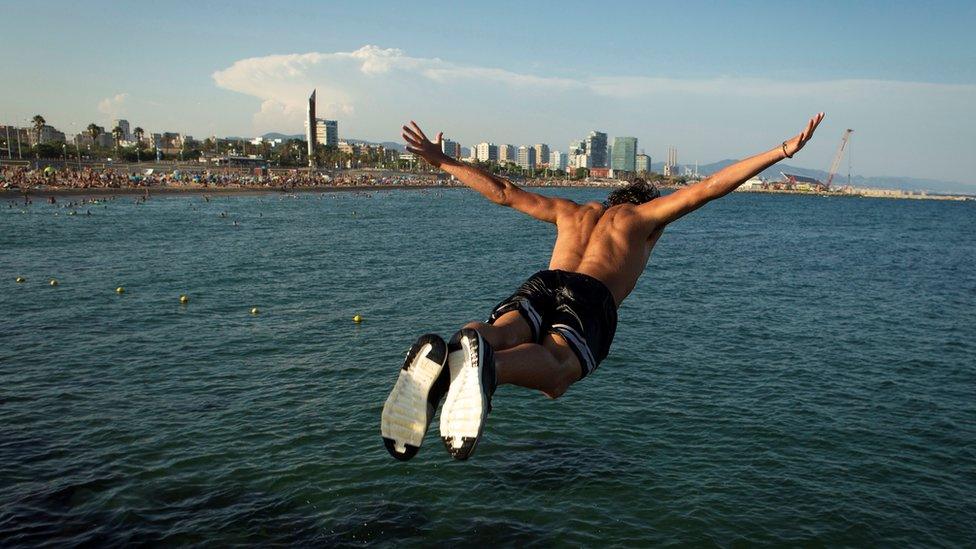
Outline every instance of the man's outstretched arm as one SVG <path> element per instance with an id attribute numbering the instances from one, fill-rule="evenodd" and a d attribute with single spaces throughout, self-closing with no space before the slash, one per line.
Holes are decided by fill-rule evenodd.
<path id="1" fill-rule="evenodd" d="M 423 158 L 432 165 L 450 174 L 494 203 L 510 207 L 540 220 L 555 223 L 559 215 L 578 207 L 574 202 L 564 199 L 549 197 L 526 191 L 506 180 L 445 155 L 442 150 L 443 133 L 438 133 L 434 141 L 429 140 L 416 123 L 411 121 L 409 126 L 403 126 L 402 136 L 407 143 L 407 149 Z"/>
<path id="2" fill-rule="evenodd" d="M 803 131 L 799 134 L 768 151 L 759 154 L 733 164 L 697 183 L 681 189 L 671 194 L 654 200 L 639 207 L 640 211 L 656 226 L 665 225 L 700 207 L 710 201 L 730 193 L 746 181 L 783 159 L 791 157 L 802 148 L 813 135 L 815 130 L 824 117 L 822 112 L 811 118 Z"/>

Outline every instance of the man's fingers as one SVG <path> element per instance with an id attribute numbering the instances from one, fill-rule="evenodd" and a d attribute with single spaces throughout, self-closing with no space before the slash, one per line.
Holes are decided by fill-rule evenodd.
<path id="1" fill-rule="evenodd" d="M 816 121 L 814 125 L 814 130 L 816 129 L 824 118 L 826 114 L 822 112 L 818 114 Z"/>
<path id="2" fill-rule="evenodd" d="M 803 139 L 804 143 L 812 138 L 815 131 L 824 117 L 824 113 L 822 112 L 811 118 L 807 129 L 804 133 Z"/>
<path id="3" fill-rule="evenodd" d="M 402 136 L 407 142 L 412 143 L 420 146 L 423 142 L 423 140 L 417 136 L 417 135 L 405 128 L 403 132 L 402 131 Z"/>
<path id="4" fill-rule="evenodd" d="M 810 125 L 810 133 L 812 134 L 819 125 L 822 120 L 824 116 L 823 111 L 811 118 Z"/>
<path id="5" fill-rule="evenodd" d="M 405 132 L 404 133 L 403 131 L 402 136 L 407 142 L 420 144 L 420 139 L 413 135 Z"/>
<path id="6" fill-rule="evenodd" d="M 410 136 L 412 139 L 419 140 L 420 136 L 411 128 L 405 125 L 406 126 L 402 126 L 402 134 L 405 136 Z"/>
<path id="7" fill-rule="evenodd" d="M 417 124 L 416 122 L 411 120 L 411 124 L 419 136 L 426 140 L 428 140 L 427 136 L 425 134 L 420 128 Z"/>
<path id="8" fill-rule="evenodd" d="M 443 136 L 443 132 L 438 132 L 437 136 L 436 137 L 435 143 L 439 145 L 442 143 Z"/>

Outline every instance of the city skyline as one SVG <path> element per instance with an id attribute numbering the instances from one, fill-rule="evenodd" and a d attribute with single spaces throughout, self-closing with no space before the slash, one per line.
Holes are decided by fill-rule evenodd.
<path id="1" fill-rule="evenodd" d="M 847 7 L 762 4 L 740 7 L 622 3 L 634 15 L 620 20 L 584 4 L 560 3 L 574 16 L 559 19 L 559 33 L 529 23 L 551 12 L 554 3 L 527 7 L 524 20 L 476 13 L 473 7 L 422 6 L 408 9 L 394 3 L 363 7 L 294 2 L 273 14 L 258 16 L 247 9 L 177 4 L 165 13 L 97 1 L 83 7 L 65 2 L 5 6 L 0 31 L 15 43 L 33 46 L 0 51 L 7 77 L 0 93 L 0 123 L 24 125 L 36 113 L 70 136 L 93 122 L 108 128 L 114 119 L 125 119 L 152 132 L 179 132 L 193 135 L 254 136 L 269 132 L 301 135 L 308 91 L 317 87 L 322 119 L 340 120 L 344 135 L 374 142 L 398 141 L 399 126 L 411 118 L 462 143 L 567 143 L 594 127 L 612 137 L 633 135 L 652 156 L 662 157 L 668 145 L 680 147 L 684 158 L 708 162 L 751 155 L 795 133 L 810 114 L 823 109 L 828 114 L 818 137 L 794 164 L 826 171 L 845 128 L 857 130 L 851 144 L 856 174 L 896 175 L 970 182 L 973 165 L 966 148 L 976 137 L 967 120 L 976 117 L 976 64 L 968 53 L 976 49 L 976 41 L 967 30 L 976 20 L 976 7 L 964 2 L 941 2 L 934 8 L 869 2 Z M 807 21 L 816 21 L 817 37 L 807 43 L 792 45 Z M 104 47 L 118 29 L 134 29 L 123 47 Z M 488 29 L 507 28 L 506 41 L 485 41 Z M 183 28 L 186 41 L 167 40 L 166 28 Z M 343 21 L 324 37 L 317 20 Z M 38 40 L 35 21 L 44 21 L 44 40 Z M 167 43 L 166 55 L 157 55 L 159 43 Z"/>

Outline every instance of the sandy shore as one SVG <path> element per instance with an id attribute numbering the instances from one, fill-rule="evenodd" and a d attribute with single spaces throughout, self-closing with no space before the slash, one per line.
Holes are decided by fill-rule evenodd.
<path id="1" fill-rule="evenodd" d="M 350 186 L 299 186 L 287 189 L 272 187 L 192 187 L 188 186 L 170 187 L 84 188 L 58 188 L 54 187 L 30 189 L 30 197 L 69 196 L 75 197 L 84 196 L 143 195 L 148 191 L 150 195 L 209 195 L 222 196 L 291 193 L 300 192 L 304 193 L 327 192 L 357 192 L 414 189 L 449 188 L 458 187 L 454 185 L 368 185 Z M 23 199 L 24 191 L 6 189 L 0 191 L 0 199 Z"/>
<path id="2" fill-rule="evenodd" d="M 453 183 L 402 185 L 338 185 L 300 186 L 284 188 L 278 187 L 214 187 L 192 186 L 106 188 L 102 187 L 84 188 L 54 187 L 34 188 L 30 190 L 30 197 L 69 196 L 86 196 L 143 195 L 148 191 L 152 195 L 238 195 L 289 193 L 365 192 L 374 191 L 465 188 L 461 183 Z M 576 184 L 535 185 L 528 184 L 522 186 L 534 188 L 595 188 L 608 189 L 612 185 Z M 0 191 L 0 199 L 23 199 L 25 193 L 21 190 L 4 189 Z"/>

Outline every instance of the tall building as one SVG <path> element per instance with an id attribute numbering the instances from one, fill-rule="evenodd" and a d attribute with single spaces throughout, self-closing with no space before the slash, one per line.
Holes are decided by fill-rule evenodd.
<path id="1" fill-rule="evenodd" d="M 607 167 L 607 137 L 606 133 L 595 131 L 591 131 L 586 139 L 586 152 L 591 158 L 592 167 Z"/>
<path id="2" fill-rule="evenodd" d="M 455 159 L 459 159 L 461 155 L 461 147 L 459 143 L 454 141 L 447 138 L 443 138 L 442 143 L 442 152 L 448 156 Z"/>
<path id="3" fill-rule="evenodd" d="M 532 146 L 535 150 L 537 162 L 540 164 L 548 164 L 550 155 L 550 149 L 548 144 L 539 143 Z"/>
<path id="4" fill-rule="evenodd" d="M 616 171 L 631 172 L 636 172 L 637 137 L 615 137 L 612 145 L 611 168 Z"/>
<path id="5" fill-rule="evenodd" d="M 571 141 L 568 148 L 567 155 L 572 156 L 586 153 L 586 145 L 585 141 L 580 140 L 576 141 Z"/>
<path id="6" fill-rule="evenodd" d="M 586 154 L 576 154 L 568 157 L 568 167 L 572 169 L 585 168 L 592 168 L 592 160 L 590 156 Z"/>
<path id="7" fill-rule="evenodd" d="M 509 144 L 503 144 L 498 146 L 498 163 L 517 163 L 517 158 L 516 151 L 515 147 Z"/>
<path id="8" fill-rule="evenodd" d="M 664 176 L 679 176 L 679 170 L 677 162 L 677 151 L 675 148 L 669 147 L 667 151 L 667 159 L 664 166 Z"/>
<path id="9" fill-rule="evenodd" d="M 44 125 L 39 130 L 32 127 L 28 128 L 28 134 L 30 145 L 33 146 L 38 144 L 55 143 L 66 143 L 66 138 L 64 133 L 49 125 Z"/>
<path id="10" fill-rule="evenodd" d="M 99 134 L 94 141 L 97 146 L 103 148 L 111 148 L 115 145 L 113 136 L 112 136 L 111 132 L 103 132 Z"/>
<path id="11" fill-rule="evenodd" d="M 520 146 L 517 153 L 517 164 L 524 169 L 534 170 L 536 166 L 536 150 L 534 147 Z"/>
<path id="12" fill-rule="evenodd" d="M 316 142 L 328 146 L 338 146 L 339 141 L 338 130 L 338 123 L 336 120 L 316 119 Z"/>
<path id="13" fill-rule="evenodd" d="M 123 132 L 123 141 L 132 141 L 132 135 L 130 129 L 130 125 L 128 121 L 124 119 L 116 119 L 113 123 L 113 127 L 120 127 Z"/>
<path id="14" fill-rule="evenodd" d="M 7 125 L 0 125 L 0 133 L 8 145 L 6 149 L 6 154 L 11 158 L 15 151 L 19 149 L 22 156 L 23 147 L 28 145 L 31 139 L 29 129 Z"/>
<path id="15" fill-rule="evenodd" d="M 558 151 L 551 151 L 549 159 L 549 168 L 555 170 L 561 170 L 565 171 L 567 167 L 567 160 L 566 155 Z"/>
<path id="16" fill-rule="evenodd" d="M 314 89 L 308 100 L 306 127 L 306 132 L 307 150 L 309 167 L 315 167 L 315 147 L 317 139 L 316 122 L 316 91 Z"/>
<path id="17" fill-rule="evenodd" d="M 651 170 L 651 166 L 652 162 L 651 157 L 643 153 L 636 155 L 635 162 L 635 171 L 638 173 L 649 173 Z"/>
<path id="18" fill-rule="evenodd" d="M 487 142 L 481 142 L 476 147 L 476 159 L 483 162 L 498 162 L 498 148 L 495 144 Z"/>

